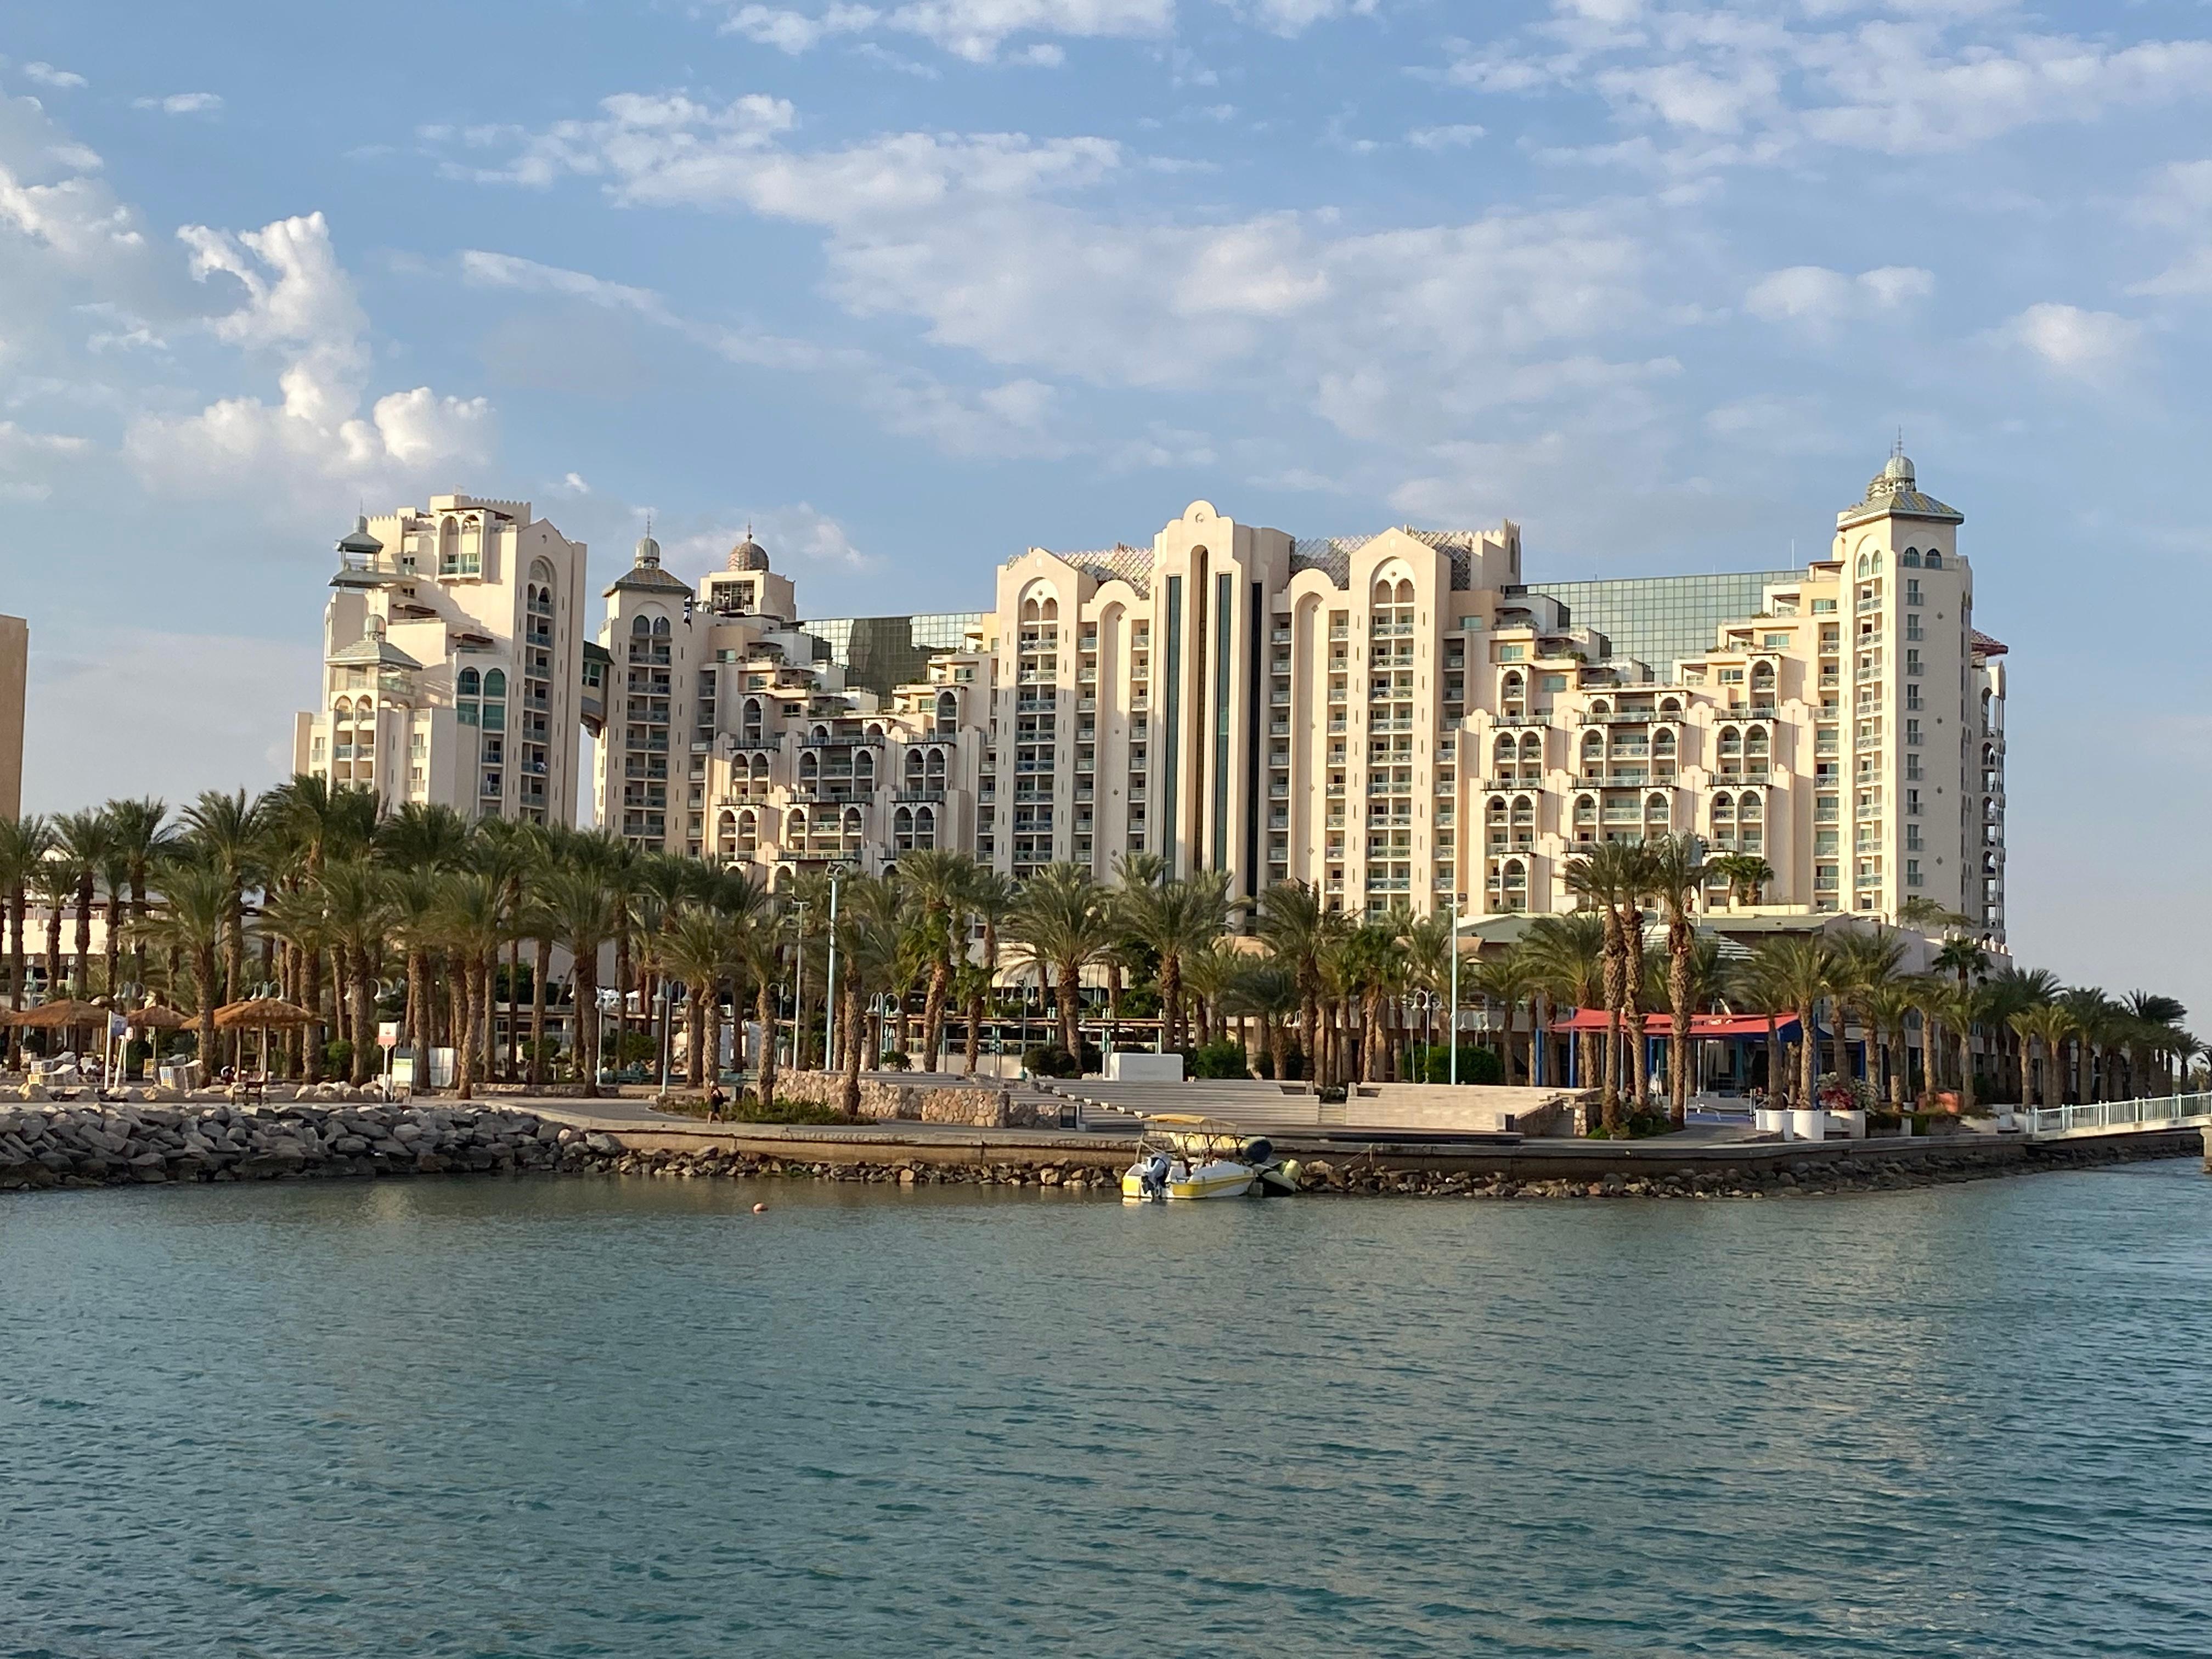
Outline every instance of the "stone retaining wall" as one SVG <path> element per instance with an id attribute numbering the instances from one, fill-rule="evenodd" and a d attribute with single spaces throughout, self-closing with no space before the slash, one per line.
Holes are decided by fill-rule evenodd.
<path id="1" fill-rule="evenodd" d="M 988 1128 L 1036 1127 L 1036 1108 L 1026 1102 L 1014 1103 L 1010 1091 L 998 1083 L 930 1083 L 924 1075 L 914 1081 L 893 1083 L 866 1076 L 860 1079 L 859 1116 L 874 1121 L 908 1121 Z M 799 1100 L 835 1110 L 842 1105 L 844 1080 L 841 1074 L 811 1072 L 779 1073 L 775 1088 L 777 1097 Z"/>

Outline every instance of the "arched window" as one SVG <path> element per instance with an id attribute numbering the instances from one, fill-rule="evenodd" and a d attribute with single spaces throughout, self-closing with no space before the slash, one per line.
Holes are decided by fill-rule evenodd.
<path id="1" fill-rule="evenodd" d="M 1754 665 L 1752 672 L 1751 683 L 1754 690 L 1773 690 L 1777 681 L 1777 671 L 1772 662 L 1762 661 Z"/>
<path id="2" fill-rule="evenodd" d="M 506 693 L 506 678 L 502 670 L 495 668 L 484 673 L 483 683 L 483 695 L 488 699 L 504 699 Z"/>
<path id="3" fill-rule="evenodd" d="M 915 844 L 918 848 L 931 849 L 935 847 L 935 809 L 924 805 L 916 811 L 915 818 Z"/>
<path id="4" fill-rule="evenodd" d="M 352 704 L 349 699 L 341 696 L 333 705 L 332 717 L 334 723 L 349 723 L 352 718 Z"/>
<path id="5" fill-rule="evenodd" d="M 1927 550 L 1924 556 L 1924 563 L 1926 568 L 1942 568 L 1942 556 L 1938 550 L 1931 549 Z"/>
<path id="6" fill-rule="evenodd" d="M 1740 820 L 1747 826 L 1763 822 L 1763 802 L 1760 794 L 1747 792 L 1741 798 L 1739 812 Z"/>
<path id="7" fill-rule="evenodd" d="M 471 667 L 465 667 L 460 671 L 457 678 L 457 696 L 474 697 L 480 694 L 482 680 L 478 671 Z"/>
<path id="8" fill-rule="evenodd" d="M 1589 713 L 1595 715 L 1607 714 L 1610 711 L 1610 704 L 1602 699 L 1599 699 L 1592 702 L 1589 707 Z"/>
<path id="9" fill-rule="evenodd" d="M 912 850 L 914 847 L 914 819 L 912 811 L 905 806 L 899 806 L 893 815 L 893 842 L 896 849 L 902 852 Z"/>
<path id="10" fill-rule="evenodd" d="M 1510 733 L 1501 733 L 1496 742 L 1493 775 L 1503 777 L 1510 775 L 1515 763 L 1516 752 L 1516 741 Z"/>
<path id="11" fill-rule="evenodd" d="M 726 858 L 735 854 L 737 840 L 735 815 L 732 811 L 726 810 L 719 813 L 717 820 L 716 843 L 718 854 Z"/>
<path id="12" fill-rule="evenodd" d="M 746 699 L 743 717 L 744 736 L 748 740 L 758 740 L 763 735 L 763 703 L 758 697 Z"/>
<path id="13" fill-rule="evenodd" d="M 1523 734 L 1520 751 L 1522 775 L 1530 780 L 1540 778 L 1543 770 L 1541 738 L 1537 733 L 1531 732 Z"/>
<path id="14" fill-rule="evenodd" d="M 786 839 L 787 845 L 804 842 L 807 830 L 807 815 L 803 809 L 793 809 L 787 815 L 786 821 Z"/>
<path id="15" fill-rule="evenodd" d="M 856 752 L 854 758 L 854 772 L 856 787 L 865 789 L 872 787 L 874 778 L 874 757 L 871 751 L 864 749 Z"/>
<path id="16" fill-rule="evenodd" d="M 634 637 L 649 637 L 653 631 L 651 618 L 641 613 L 633 618 L 630 630 Z"/>
<path id="17" fill-rule="evenodd" d="M 1504 712 L 1510 714 L 1517 714 L 1524 711 L 1519 707 L 1526 694 L 1526 678 L 1519 670 L 1512 670 L 1506 672 L 1501 682 L 1502 696 L 1506 706 Z"/>
<path id="18" fill-rule="evenodd" d="M 862 812 L 858 806 L 848 807 L 843 816 L 842 823 L 842 836 L 848 840 L 859 840 L 864 833 L 864 823 Z"/>
<path id="19" fill-rule="evenodd" d="M 738 814 L 737 823 L 737 848 L 742 854 L 749 855 L 756 852 L 757 848 L 758 824 L 756 812 L 746 811 Z"/>
<path id="20" fill-rule="evenodd" d="M 1869 555 L 1862 554 L 1859 558 L 1857 567 L 1857 575 L 1862 578 L 1869 576 L 1872 570 L 1872 562 Z"/>
<path id="21" fill-rule="evenodd" d="M 1748 732 L 1746 738 L 1745 756 L 1747 764 L 1755 767 L 1765 765 L 1770 755 L 1770 737 L 1765 726 L 1755 726 Z"/>
<path id="22" fill-rule="evenodd" d="M 907 752 L 904 766 L 905 777 L 909 787 L 919 787 L 923 781 L 925 763 L 922 752 L 917 749 Z"/>
<path id="23" fill-rule="evenodd" d="M 817 724 L 811 728 L 811 741 L 817 744 L 826 743 L 830 735 L 829 727 L 823 724 Z"/>
<path id="24" fill-rule="evenodd" d="M 671 634 L 670 620 L 664 616 L 653 619 L 652 632 L 655 638 L 666 638 Z"/>
<path id="25" fill-rule="evenodd" d="M 1645 817 L 1647 831 L 1654 825 L 1664 827 L 1669 823 L 1671 809 L 1670 799 L 1666 793 L 1655 792 L 1648 795 L 1645 803 Z"/>
<path id="26" fill-rule="evenodd" d="M 1377 607 L 1387 607 L 1393 603 L 1393 587 L 1389 580 L 1379 580 L 1375 583 L 1371 597 L 1371 604 Z"/>
<path id="27" fill-rule="evenodd" d="M 932 787 L 942 787 L 945 779 L 946 765 L 945 753 L 942 749 L 933 748 L 927 751 L 927 769 L 928 782 Z"/>
<path id="28" fill-rule="evenodd" d="M 1671 696 L 1662 699 L 1658 711 L 1663 715 L 1679 715 L 1681 711 L 1681 705 L 1679 699 Z"/>
<path id="29" fill-rule="evenodd" d="M 1056 597 L 1048 596 L 1043 602 L 1042 611 L 1042 619 L 1045 621 L 1056 621 L 1059 614 L 1059 610 Z"/>
<path id="30" fill-rule="evenodd" d="M 1883 554 L 1878 550 L 1872 555 L 1872 566 L 1874 574 L 1880 574 L 1883 568 Z"/>
<path id="31" fill-rule="evenodd" d="M 957 695 L 950 690 L 939 693 L 936 704 L 936 726 L 939 735 L 951 735 L 957 730 L 958 715 L 958 700 Z"/>
<path id="32" fill-rule="evenodd" d="M 818 756 L 811 750 L 802 751 L 799 760 L 798 775 L 800 783 L 805 784 L 815 782 L 818 777 L 820 763 Z"/>
<path id="33" fill-rule="evenodd" d="M 1396 592 L 1396 602 L 1401 605 L 1412 605 L 1414 601 L 1414 585 L 1409 578 L 1401 580 L 1397 585 Z"/>
<path id="34" fill-rule="evenodd" d="M 1901 564 L 1905 567 L 1918 568 L 1923 564 L 1920 554 L 1917 549 L 1909 547 L 1901 555 Z"/>

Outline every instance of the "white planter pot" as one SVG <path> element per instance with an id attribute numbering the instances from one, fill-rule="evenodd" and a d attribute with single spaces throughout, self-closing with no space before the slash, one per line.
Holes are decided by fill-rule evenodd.
<path id="1" fill-rule="evenodd" d="M 1754 1109 L 1755 1127 L 1761 1133 L 1787 1133 L 1790 1114 L 1784 1109 L 1762 1107 Z"/>
<path id="2" fill-rule="evenodd" d="M 1838 1112 L 1832 1112 L 1828 1115 L 1832 1124 L 1845 1139 L 1864 1139 L 1867 1134 L 1867 1112 L 1861 1108 Z"/>
<path id="3" fill-rule="evenodd" d="M 1818 1109 L 1792 1109 L 1790 1113 L 1789 1139 L 1819 1141 L 1824 1139 L 1826 1112 Z"/>

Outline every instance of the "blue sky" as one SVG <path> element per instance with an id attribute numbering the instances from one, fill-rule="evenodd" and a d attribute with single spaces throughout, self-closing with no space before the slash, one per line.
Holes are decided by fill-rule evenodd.
<path id="1" fill-rule="evenodd" d="M 1981 623 L 2014 647 L 2011 884 L 2019 949 L 2070 976 L 2212 997 L 2181 921 L 2205 912 L 2207 537 L 2201 494 L 2212 236 L 2212 10 L 2191 0 L 2029 6 L 2002 0 L 916 0 L 911 4 L 397 4 L 346 11 L 265 4 L 17 8 L 0 40 L 0 606 L 35 623 L 29 805 L 56 809 L 122 788 L 270 781 L 311 678 L 329 544 L 356 509 L 453 488 L 532 499 L 614 574 L 646 514 L 690 575 L 753 522 L 817 614 L 970 606 L 1011 552 L 1143 539 L 1191 499 L 1304 534 L 1522 522 L 1533 576 L 1767 568 L 1820 550 L 1901 426 L 1925 487 L 1965 510 Z"/>

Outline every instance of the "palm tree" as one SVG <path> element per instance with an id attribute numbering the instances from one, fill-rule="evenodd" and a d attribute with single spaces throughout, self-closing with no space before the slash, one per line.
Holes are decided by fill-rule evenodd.
<path id="1" fill-rule="evenodd" d="M 364 859 L 351 858 L 326 866 L 312 888 L 319 893 L 325 912 L 325 936 L 340 965 L 340 988 L 348 1000 L 348 1023 L 352 1040 L 349 1081 L 357 1087 L 369 1080 L 375 1033 L 375 998 L 379 963 L 396 914 L 387 878 Z M 450 902 L 442 908 L 451 921 Z"/>
<path id="2" fill-rule="evenodd" d="M 1690 914 L 1705 883 L 1708 870 L 1694 837 L 1668 836 L 1649 844 L 1648 876 L 1666 918 L 1668 967 L 1668 995 L 1671 1016 L 1668 1068 L 1670 1121 L 1678 1128 L 1686 1125 L 1690 1085 L 1690 1036 L 1693 1014 L 1692 958 L 1697 935 Z"/>
<path id="3" fill-rule="evenodd" d="M 1729 904 L 1758 905 L 1765 886 L 1773 881 L 1776 873 L 1767 860 L 1755 854 L 1723 854 L 1707 861 L 1708 872 L 1723 876 L 1729 884 Z"/>
<path id="4" fill-rule="evenodd" d="M 18 1014 L 23 1009 L 26 979 L 24 935 L 29 886 L 52 846 L 52 833 L 46 818 L 33 816 L 0 820 L 0 894 L 4 894 L 9 974 L 9 1006 Z M 9 1026 L 8 1062 L 10 1070 L 21 1069 L 21 1026 Z"/>
<path id="5" fill-rule="evenodd" d="M 1608 1024 L 1601 1108 L 1608 1134 L 1619 1134 L 1624 1127 L 1622 1091 L 1624 1072 L 1629 1082 L 1632 1110 L 1643 1109 L 1643 1035 L 1637 1006 L 1642 945 L 1640 896 L 1650 885 L 1650 869 L 1643 848 L 1634 843 L 1611 841 L 1569 860 L 1564 884 L 1585 907 L 1598 909 L 1604 924 L 1604 1000 Z"/>
<path id="6" fill-rule="evenodd" d="M 446 875 L 441 883 L 440 932 L 454 958 L 462 1013 L 457 1023 L 457 1096 L 470 1101 L 479 1073 L 480 1034 L 485 1024 L 485 998 L 490 978 L 489 968 L 506 937 L 506 897 L 501 878 L 479 871 L 460 871 Z"/>
<path id="7" fill-rule="evenodd" d="M 217 954 L 228 938 L 234 890 L 228 877 L 217 868 L 201 864 L 173 862 L 158 867 L 159 902 L 143 921 L 133 925 L 148 943 L 173 951 L 190 960 L 196 988 L 198 1055 L 204 1068 L 212 1066 L 215 1047 L 214 1011 L 220 999 Z"/>
<path id="8" fill-rule="evenodd" d="M 1221 1000 L 1238 967 L 1241 953 L 1223 947 L 1218 941 L 1210 941 L 1206 946 L 1188 955 L 1182 968 L 1184 982 L 1196 1007 L 1199 1043 L 1205 1046 L 1226 1036 L 1225 1021 L 1217 1029 L 1217 1018 L 1221 1016 Z"/>
<path id="9" fill-rule="evenodd" d="M 1894 931 L 1877 925 L 1870 933 L 1848 932 L 1830 942 L 1832 1034 L 1832 1068 L 1840 1086 L 1848 1086 L 1850 1073 L 1847 1033 L 1848 1017 L 1854 1012 L 1864 1013 L 1867 998 L 1879 988 L 1899 978 L 1905 943 Z M 1872 1066 L 1869 1064 L 1869 1079 L 1872 1081 Z"/>
<path id="10" fill-rule="evenodd" d="M 2008 1017 L 2008 1024 L 2029 1046 L 2023 1062 L 2023 1102 L 2029 1109 L 2052 1104 L 2053 1083 L 2057 1054 L 2072 1030 L 2071 1017 L 2062 1003 L 2047 1001 L 2014 1011 Z M 2043 1067 L 2039 1075 L 2035 1068 L 2035 1045 L 2040 1046 Z"/>
<path id="11" fill-rule="evenodd" d="M 753 984 L 756 998 L 755 1016 L 761 1035 L 755 1063 L 757 1097 L 764 1116 L 773 1112 L 776 1077 L 776 988 L 782 975 L 782 915 L 772 898 L 765 898 L 741 923 L 733 944 L 736 962 Z"/>
<path id="12" fill-rule="evenodd" d="M 405 982 L 403 1032 L 404 1042 L 420 1066 L 432 1045 L 432 993 L 430 962 L 442 943 L 441 908 L 442 898 L 441 873 L 426 866 L 386 870 L 383 887 L 391 937 L 404 957 Z M 319 1063 L 311 1052 L 310 1066 Z"/>
<path id="13" fill-rule="evenodd" d="M 77 892 L 82 870 L 59 845 L 46 858 L 34 875 L 33 887 L 46 919 L 44 960 L 45 994 L 50 1000 L 67 994 L 61 976 L 62 922 Z"/>
<path id="14" fill-rule="evenodd" d="M 241 789 L 231 793 L 206 790 L 181 815 L 188 840 L 198 858 L 220 873 L 230 887 L 231 896 L 223 949 L 224 994 L 234 1000 L 243 994 L 245 939 L 244 910 L 246 893 L 258 878 L 264 851 L 266 822 L 262 805 Z M 232 1062 L 239 1059 L 244 1033 L 234 1033 Z M 211 1066 L 212 1055 L 203 1055 Z"/>
<path id="15" fill-rule="evenodd" d="M 1110 900 L 1112 925 L 1122 939 L 1151 952 L 1157 958 L 1162 1013 L 1161 1050 L 1183 1047 L 1182 1000 L 1186 962 L 1212 946 L 1229 925 L 1231 908 L 1226 872 L 1200 871 L 1185 878 L 1146 880 L 1115 890 Z"/>
<path id="16" fill-rule="evenodd" d="M 1817 933 L 1790 933 L 1762 943 L 1755 953 L 1775 994 L 1795 1015 L 1800 1025 L 1799 1076 L 1796 1098 L 1801 1108 L 1810 1109 L 1818 1105 L 1819 1044 L 1816 1021 L 1817 1006 L 1833 990 L 1835 966 L 1833 947 Z"/>
<path id="17" fill-rule="evenodd" d="M 1299 999 L 1295 974 L 1279 958 L 1241 954 L 1223 990 L 1223 1007 L 1232 1015 L 1259 1020 L 1271 1078 L 1281 1081 L 1285 1068 L 1281 1021 L 1298 1012 Z"/>
<path id="18" fill-rule="evenodd" d="M 735 952 L 735 923 L 711 908 L 691 904 L 683 908 L 660 944 L 660 958 L 666 971 L 686 987 L 686 1085 L 695 1089 L 705 1086 L 719 1069 L 719 1015 L 720 981 L 728 974 Z"/>
<path id="19" fill-rule="evenodd" d="M 621 899 L 604 882 L 602 872 L 586 859 L 573 859 L 545 871 L 536 881 L 536 898 L 544 909 L 546 918 L 571 953 L 574 980 L 574 1053 L 584 1096 L 596 1097 L 599 1072 L 598 1001 L 599 951 L 622 924 Z"/>
<path id="20" fill-rule="evenodd" d="M 94 809 L 59 815 L 54 820 L 56 841 L 55 857 L 66 861 L 76 878 L 73 896 L 76 910 L 73 994 L 81 1000 L 90 995 L 91 921 L 98 877 L 113 853 L 114 838 L 112 825 L 105 811 Z"/>
<path id="21" fill-rule="evenodd" d="M 1307 1077 L 1319 1080 L 1317 1063 L 1321 953 L 1332 935 L 1341 929 L 1341 918 L 1328 910 L 1317 887 L 1293 879 L 1271 885 L 1260 897 L 1254 933 L 1291 971 L 1297 990 L 1301 1037 Z"/>
<path id="22" fill-rule="evenodd" d="M 2069 1015 L 2075 1049 L 2075 1097 L 2083 1103 L 2096 1098 L 2094 1050 L 2110 1028 L 2115 1004 L 2100 988 L 2086 987 L 2067 989 L 2057 1000 Z"/>
<path id="23" fill-rule="evenodd" d="M 1080 975 L 1100 960 L 1114 941 L 1115 929 L 1106 894 L 1084 866 L 1054 863 L 1042 867 L 1023 885 L 1006 916 L 1007 932 L 1027 959 L 1050 971 L 1054 980 L 1061 1045 L 1079 1066 L 1081 1052 L 1078 1021 Z"/>
<path id="24" fill-rule="evenodd" d="M 1519 1006 L 1534 994 L 1541 982 L 1542 970 L 1527 953 L 1516 951 L 1476 963 L 1470 976 L 1474 991 L 1498 1005 L 1504 1012 L 1502 1069 L 1504 1084 L 1512 1085 L 1518 1047 L 1517 1018 Z M 1523 1080 L 1533 1081 L 1533 1064 L 1524 1061 L 1522 1067 Z M 1531 1030 L 1529 1053 L 1532 1056 L 1534 1034 Z"/>
<path id="25" fill-rule="evenodd" d="M 150 869 L 157 860 L 167 856 L 174 845 L 174 836 L 167 826 L 167 804 L 154 797 L 111 800 L 107 806 L 117 849 L 124 862 L 131 916 L 142 919 L 146 913 Z M 143 945 L 136 947 L 132 978 L 143 985 L 147 978 Z M 111 931 L 116 931 L 111 913 Z"/>
<path id="26" fill-rule="evenodd" d="M 848 879 L 842 886 L 836 935 L 840 954 L 843 1077 L 840 1109 L 846 1116 L 858 1116 L 860 1103 L 860 1075 L 867 1043 L 863 1014 L 870 997 L 890 988 L 896 975 L 902 933 L 896 895 L 883 882 L 866 877 Z"/>
<path id="27" fill-rule="evenodd" d="M 944 1016 L 953 970 L 953 957 L 964 942 L 964 927 L 956 938 L 955 917 L 963 915 L 962 906 L 977 866 L 969 855 L 948 849 L 919 849 L 900 859 L 896 878 L 919 909 L 919 920 L 929 972 L 923 1012 L 922 1070 L 933 1073 L 939 1069 Z"/>
<path id="28" fill-rule="evenodd" d="M 1903 1114 L 1906 1066 L 1903 1039 L 1906 1019 L 1917 1006 L 1917 990 L 1910 975 L 1895 975 L 1863 988 L 1856 994 L 1861 1012 L 1871 1026 L 1882 1054 L 1887 1080 L 1887 1097 L 1892 1110 Z"/>
<path id="29" fill-rule="evenodd" d="M 968 1029 L 964 1072 L 973 1077 L 979 1066 L 982 1021 L 993 998 L 999 963 L 999 931 L 1013 902 L 1014 894 L 1011 884 L 1000 874 L 978 865 L 962 898 L 965 913 L 981 930 L 981 974 L 968 980 Z"/>

